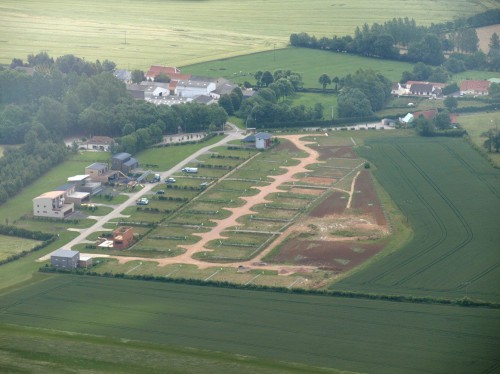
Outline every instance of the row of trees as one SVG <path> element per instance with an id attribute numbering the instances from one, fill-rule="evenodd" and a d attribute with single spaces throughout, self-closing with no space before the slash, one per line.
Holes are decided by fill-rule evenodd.
<path id="1" fill-rule="evenodd" d="M 375 23 L 371 26 L 364 24 L 361 28 L 357 26 L 353 37 L 349 35 L 340 37 L 336 36 L 317 38 L 304 32 L 290 34 L 290 44 L 294 46 L 327 50 L 339 52 L 346 52 L 365 56 L 413 61 L 434 65 L 439 65 L 445 61 L 444 52 L 461 52 L 467 54 L 473 54 L 478 52 L 479 40 L 475 29 L 469 26 L 469 22 L 460 22 L 445 26 L 444 24 L 427 26 L 417 26 L 415 20 L 406 18 L 395 18 L 382 24 Z M 491 54 L 485 55 L 483 52 L 485 62 L 476 68 L 497 70 L 497 61 Z M 500 16 L 500 11 L 485 12 L 483 23 L 492 22 L 490 14 Z M 400 54 L 400 49 L 407 51 Z M 447 29 L 452 26 L 456 28 Z"/>
<path id="2" fill-rule="evenodd" d="M 26 144 L 18 148 L 8 148 L 0 160 L 0 204 L 5 202 L 20 191 L 24 187 L 28 185 L 56 165 L 63 161 L 67 155 L 67 150 L 62 142 L 55 142 L 50 139 L 49 135 L 43 126 L 37 126 L 36 128 L 30 129 L 26 135 Z"/>

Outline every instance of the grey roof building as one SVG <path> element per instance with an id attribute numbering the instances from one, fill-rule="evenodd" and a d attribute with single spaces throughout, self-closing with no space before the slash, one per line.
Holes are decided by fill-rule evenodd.
<path id="1" fill-rule="evenodd" d="M 63 248 L 57 250 L 51 254 L 51 266 L 58 268 L 73 269 L 77 267 L 79 261 L 80 255 L 79 251 L 68 250 Z"/>

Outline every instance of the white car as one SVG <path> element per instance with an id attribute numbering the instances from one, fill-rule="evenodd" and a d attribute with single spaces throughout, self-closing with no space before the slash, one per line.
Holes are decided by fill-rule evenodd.
<path id="1" fill-rule="evenodd" d="M 176 181 L 176 179 L 171 177 L 167 179 L 166 178 L 165 183 L 175 183 Z"/>
<path id="2" fill-rule="evenodd" d="M 140 198 L 142 199 L 138 199 L 136 202 L 137 205 L 147 205 L 149 204 L 149 200 L 146 198 Z"/>

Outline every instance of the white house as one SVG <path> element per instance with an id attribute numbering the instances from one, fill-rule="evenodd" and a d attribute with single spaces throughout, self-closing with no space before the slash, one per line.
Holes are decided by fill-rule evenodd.
<path id="1" fill-rule="evenodd" d="M 270 147 L 271 143 L 272 134 L 267 133 L 263 132 L 260 132 L 255 135 L 255 145 L 257 149 L 266 149 Z"/>
<path id="2" fill-rule="evenodd" d="M 182 80 L 177 83 L 175 90 L 175 94 L 180 97 L 191 98 L 201 95 L 208 95 L 217 88 L 214 82 L 191 80 Z"/>
<path id="3" fill-rule="evenodd" d="M 65 191 L 50 191 L 52 192 L 47 192 L 33 199 L 33 215 L 38 217 L 42 217 L 57 218 L 62 219 L 67 216 L 74 212 L 74 204 L 65 201 Z"/>

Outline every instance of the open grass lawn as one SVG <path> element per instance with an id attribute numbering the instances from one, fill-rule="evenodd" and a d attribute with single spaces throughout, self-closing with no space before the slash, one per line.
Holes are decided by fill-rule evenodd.
<path id="1" fill-rule="evenodd" d="M 500 292 L 497 286 L 500 280 L 500 264 L 498 254 L 498 244 L 500 237 L 498 226 L 498 209 L 500 205 L 500 170 L 494 168 L 462 139 L 410 137 L 406 138 L 387 137 L 367 141 L 367 147 L 358 148 L 360 153 L 376 166 L 375 177 L 396 203 L 409 222 L 414 232 L 413 240 L 400 250 L 380 260 L 369 267 L 335 284 L 333 288 L 382 293 L 457 298 L 467 296 L 496 302 L 500 302 Z"/>
<path id="2" fill-rule="evenodd" d="M 152 169 L 159 171 L 165 171 L 170 169 L 201 148 L 216 143 L 222 139 L 222 136 L 215 136 L 207 141 L 197 144 L 191 144 L 147 149 L 141 152 L 136 155 L 142 164 L 159 165 Z"/>
<path id="3" fill-rule="evenodd" d="M 483 146 L 484 142 L 487 138 L 481 136 L 482 133 L 487 131 L 491 128 L 500 127 L 500 112 L 481 113 L 470 115 L 464 115 L 459 117 L 459 124 L 465 128 L 473 143 L 482 149 L 486 150 Z M 493 153 L 488 153 L 488 155 L 496 165 L 500 166 L 500 153 L 491 152 Z"/>
<path id="4" fill-rule="evenodd" d="M 149 0 L 138 3 L 131 0 L 102 2 L 95 0 L 72 3 L 71 7 L 62 6 L 59 0 L 39 1 L 24 1 L 21 7 L 18 1 L 4 0 L 0 7 L 0 42 L 2 46 L 1 63 L 10 63 L 13 57 L 24 58 L 29 54 L 45 51 L 54 57 L 70 53 L 91 60 L 109 59 L 116 62 L 122 69 L 146 68 L 154 64 L 177 66 L 285 47 L 291 33 L 304 31 L 317 36 L 326 36 L 352 34 L 356 26 L 377 22 L 382 23 L 395 17 L 414 17 L 419 23 L 427 24 L 451 20 L 456 17 L 470 15 L 498 5 L 494 0 L 482 0 L 472 3 L 466 0 L 445 1 L 419 0 L 400 1 L 379 0 L 375 2 L 366 0 L 356 2 L 312 0 L 305 6 L 303 1 L 295 0 L 286 1 L 286 12 L 282 1 L 273 0 L 263 3 L 257 0 L 238 2 L 226 0 L 198 1 L 194 2 L 180 1 L 161 2 Z M 240 68 L 226 72 L 251 71 Z M 281 62 L 277 50 L 276 67 Z"/>
<path id="5" fill-rule="evenodd" d="M 19 253 L 23 251 L 29 251 L 37 245 L 41 243 L 41 241 L 39 241 L 17 237 L 12 236 L 0 235 L 0 260 L 2 260 Z"/>
<path id="6" fill-rule="evenodd" d="M 179 371 L 203 373 L 216 368 L 218 372 L 237 372 L 239 366 L 229 366 L 233 354 L 241 355 L 235 364 L 260 364 L 248 372 L 259 372 L 284 366 L 283 372 L 315 372 L 309 368 L 296 368 L 284 362 L 362 372 L 396 373 L 443 372 L 464 373 L 494 371 L 497 366 L 500 317 L 498 310 L 483 308 L 472 308 L 272 293 L 112 279 L 105 279 L 70 276 L 57 276 L 4 295 L 0 301 L 2 318 L 0 367 L 7 372 L 19 367 L 37 368 L 46 361 L 59 372 L 74 367 L 104 371 L 133 371 L 164 372 L 179 365 Z M 182 347 L 192 347 L 188 356 Z M 275 368 L 268 360 L 281 362 Z M 207 277 L 216 272 L 210 268 Z M 175 353 L 168 353 L 171 346 Z"/>

